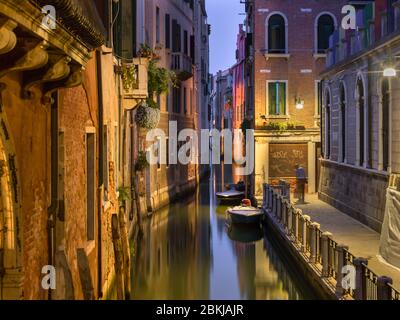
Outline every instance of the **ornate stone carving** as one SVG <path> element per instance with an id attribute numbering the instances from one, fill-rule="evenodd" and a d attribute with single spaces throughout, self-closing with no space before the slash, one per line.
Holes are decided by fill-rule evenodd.
<path id="1" fill-rule="evenodd" d="M 0 28 L 0 54 L 4 54 L 9 52 L 15 48 L 17 42 L 17 38 L 13 30 L 17 27 L 17 23 L 12 20 L 7 20 Z"/>
<path id="2" fill-rule="evenodd" d="M 45 66 L 48 62 L 48 54 L 46 50 L 48 46 L 47 42 L 43 41 L 31 50 L 28 51 L 23 57 L 16 61 L 12 67 L 0 70 L 0 79 L 9 73 L 14 72 L 18 72 L 38 69 Z"/>
<path id="3" fill-rule="evenodd" d="M 47 68 L 41 72 L 31 75 L 33 76 L 28 76 L 24 75 L 25 78 L 24 83 L 23 91 L 22 93 L 24 98 L 30 98 L 31 94 L 30 90 L 33 86 L 46 83 L 47 82 L 53 82 L 61 80 L 66 78 L 70 73 L 70 68 L 69 64 L 71 61 L 71 57 L 63 57 L 51 58 L 50 61 L 53 60 L 54 62 Z"/>
<path id="4" fill-rule="evenodd" d="M 82 73 L 82 67 L 77 65 L 73 65 L 75 66 L 71 66 L 71 71 L 70 75 L 66 79 L 54 82 L 48 83 L 45 85 L 44 90 L 44 94 L 42 99 L 42 103 L 46 104 L 50 102 L 51 102 L 51 94 L 55 91 L 62 88 L 70 88 L 78 86 L 82 83 L 83 76 Z"/>

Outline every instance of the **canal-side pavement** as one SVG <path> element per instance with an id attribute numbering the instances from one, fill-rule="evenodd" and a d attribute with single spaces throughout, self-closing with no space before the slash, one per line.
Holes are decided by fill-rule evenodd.
<path id="1" fill-rule="evenodd" d="M 378 233 L 349 216 L 326 203 L 318 199 L 318 195 L 306 195 L 306 205 L 299 205 L 295 204 L 295 206 L 303 211 L 303 213 L 310 216 L 312 221 L 319 223 L 322 231 L 332 232 L 334 241 L 349 246 L 349 250 L 354 256 L 368 259 L 368 265 L 376 274 L 391 277 L 395 288 L 400 288 L 400 270 L 385 263 L 379 255 L 380 234 Z"/>

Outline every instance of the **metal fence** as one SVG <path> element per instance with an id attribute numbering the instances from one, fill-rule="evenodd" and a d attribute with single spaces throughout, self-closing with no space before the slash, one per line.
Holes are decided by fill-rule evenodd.
<path id="1" fill-rule="evenodd" d="M 264 201 L 263 206 L 265 211 L 270 215 L 281 225 L 282 229 L 298 248 L 308 259 L 309 263 L 322 266 L 321 277 L 330 278 L 336 281 L 336 293 L 340 295 L 347 296 L 357 300 L 400 300 L 400 292 L 393 287 L 391 278 L 386 277 L 380 277 L 373 272 L 368 266 L 368 260 L 361 258 L 357 258 L 350 252 L 346 246 L 340 245 L 332 239 L 332 234 L 322 231 L 319 224 L 311 221 L 309 217 L 300 210 L 296 209 L 290 202 L 289 198 L 286 196 L 289 192 L 285 189 L 285 184 L 282 183 L 279 187 L 264 184 Z M 355 272 L 355 285 L 347 284 L 347 274 L 343 274 L 344 267 L 351 266 Z"/>

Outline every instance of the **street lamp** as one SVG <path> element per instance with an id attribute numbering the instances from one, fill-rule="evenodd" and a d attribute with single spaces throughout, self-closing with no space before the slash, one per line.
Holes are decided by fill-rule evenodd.
<path id="1" fill-rule="evenodd" d="M 300 110 L 304 109 L 305 102 L 298 97 L 297 97 L 295 101 L 296 109 L 299 110 Z"/>
<path id="2" fill-rule="evenodd" d="M 386 67 L 383 72 L 383 76 L 386 77 L 396 77 L 397 73 L 396 69 L 395 69 L 392 67 Z"/>

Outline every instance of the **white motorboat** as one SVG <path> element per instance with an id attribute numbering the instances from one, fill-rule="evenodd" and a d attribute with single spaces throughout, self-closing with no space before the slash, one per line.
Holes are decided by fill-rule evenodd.
<path id="1" fill-rule="evenodd" d="M 216 195 L 217 199 L 221 200 L 226 201 L 240 200 L 244 198 L 245 195 L 244 192 L 238 191 L 233 189 L 222 192 L 221 192 L 216 193 Z"/>
<path id="2" fill-rule="evenodd" d="M 260 223 L 263 216 L 263 211 L 260 209 L 251 206 L 244 200 L 242 205 L 231 208 L 230 207 L 227 211 L 232 221 L 232 223 L 243 224 L 255 224 Z"/>

